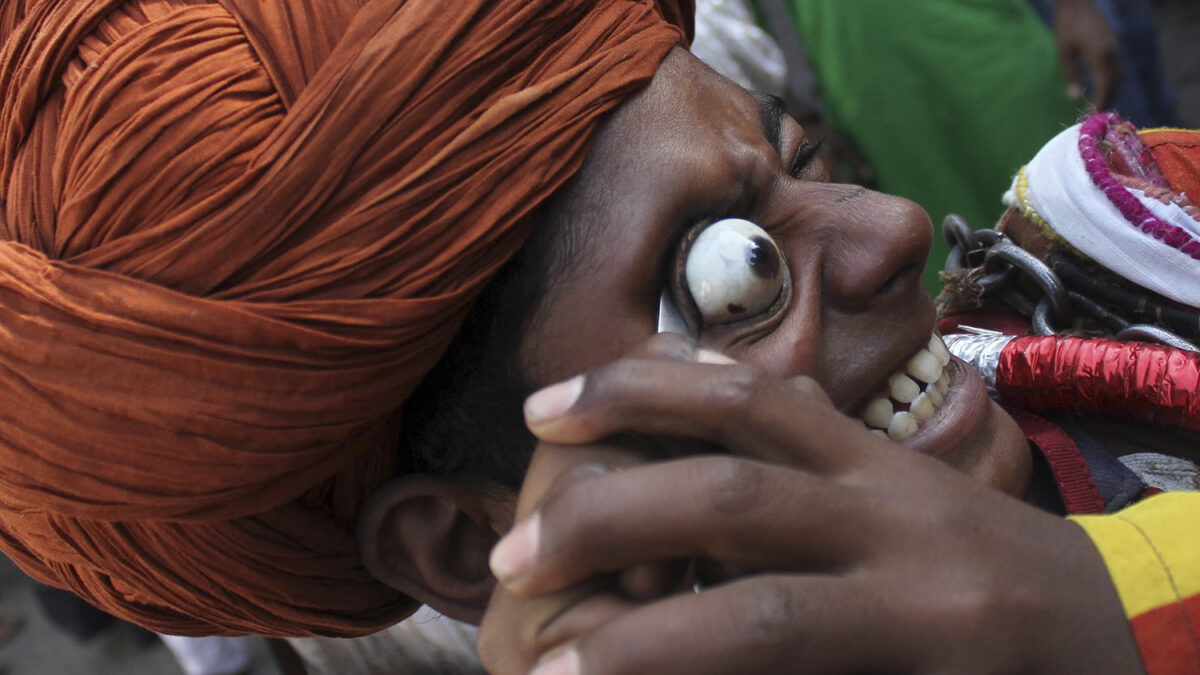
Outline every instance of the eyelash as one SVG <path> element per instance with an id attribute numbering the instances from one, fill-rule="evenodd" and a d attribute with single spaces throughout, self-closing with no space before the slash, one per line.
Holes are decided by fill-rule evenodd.
<path id="1" fill-rule="evenodd" d="M 816 158 L 822 149 L 825 142 L 824 137 L 815 143 L 806 143 L 801 146 L 789 170 L 789 174 L 794 178 L 800 179 L 806 170 Z"/>

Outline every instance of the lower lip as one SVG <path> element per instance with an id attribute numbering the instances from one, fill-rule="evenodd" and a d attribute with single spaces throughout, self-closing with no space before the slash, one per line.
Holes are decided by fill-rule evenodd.
<path id="1" fill-rule="evenodd" d="M 902 442 L 905 447 L 935 457 L 945 457 L 956 449 L 982 422 L 988 410 L 990 402 L 983 380 L 968 364 L 953 357 L 946 369 L 950 376 L 950 381 L 943 405 L 939 407 L 934 417 L 921 423 L 916 433 Z"/>

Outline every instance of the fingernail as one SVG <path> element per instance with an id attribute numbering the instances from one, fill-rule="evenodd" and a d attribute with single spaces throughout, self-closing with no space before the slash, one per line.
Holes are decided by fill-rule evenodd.
<path id="1" fill-rule="evenodd" d="M 578 653 L 575 649 L 567 649 L 538 664 L 528 675 L 579 675 L 582 670 Z"/>
<path id="2" fill-rule="evenodd" d="M 695 356 L 695 360 L 700 363 L 727 365 L 736 363 L 736 360 L 718 352 L 704 348 L 696 350 Z"/>
<path id="3" fill-rule="evenodd" d="M 578 375 L 571 379 L 545 388 L 531 395 L 525 402 L 524 411 L 527 421 L 538 421 L 560 416 L 570 408 L 580 396 L 584 383 L 584 375 Z"/>
<path id="4" fill-rule="evenodd" d="M 1077 100 L 1083 97 L 1084 92 L 1082 86 L 1073 82 L 1068 87 L 1067 93 L 1070 98 L 1074 100 Z"/>
<path id="5" fill-rule="evenodd" d="M 498 542 L 491 552 L 489 563 L 492 572 L 501 583 L 508 583 L 519 578 L 529 572 L 537 553 L 539 534 L 540 514 L 536 514 L 520 523 Z"/>

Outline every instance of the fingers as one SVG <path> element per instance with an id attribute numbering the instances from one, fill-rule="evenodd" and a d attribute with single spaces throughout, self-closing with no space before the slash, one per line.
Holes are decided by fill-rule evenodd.
<path id="1" fill-rule="evenodd" d="M 1093 104 L 1098 110 L 1107 110 L 1111 105 L 1120 77 L 1119 59 L 1114 51 L 1099 51 L 1089 54 L 1089 66 L 1095 82 L 1095 94 Z"/>
<path id="2" fill-rule="evenodd" d="M 531 514 L 538 503 L 557 493 L 568 489 L 577 482 L 624 467 L 632 466 L 643 463 L 629 446 L 609 443 L 600 443 L 583 446 L 563 446 L 541 443 L 536 449 L 519 496 L 515 517 L 524 518 Z"/>
<path id="3" fill-rule="evenodd" d="M 1074 101 L 1082 98 L 1085 90 L 1083 74 L 1079 64 L 1079 55 L 1074 44 L 1065 44 L 1060 41 L 1058 48 L 1060 59 L 1068 85 L 1068 96 Z"/>
<path id="4" fill-rule="evenodd" d="M 1058 17 L 1055 23 L 1055 35 L 1059 55 L 1068 83 L 1068 94 L 1075 99 L 1082 98 L 1084 90 L 1084 80 L 1080 64 L 1086 64 L 1094 87 L 1092 103 L 1096 109 L 1104 110 L 1110 106 L 1121 76 L 1117 41 L 1116 36 L 1104 15 L 1093 2 L 1076 2 L 1064 4 L 1060 3 Z"/>
<path id="5" fill-rule="evenodd" d="M 662 360 L 624 359 L 536 393 L 525 402 L 526 422 L 535 435 L 548 442 L 575 444 L 593 442 L 622 432 L 693 439 L 714 444 L 736 454 L 804 467 L 823 473 L 836 473 L 860 466 L 880 452 L 892 452 L 893 446 L 867 432 L 861 423 L 841 415 L 814 381 L 804 377 L 782 380 L 754 367 L 742 364 L 714 365 Z"/>
<path id="6" fill-rule="evenodd" d="M 821 674 L 875 672 L 914 673 L 905 620 L 875 590 L 851 578 L 759 576 L 694 594 L 683 594 L 621 614 L 595 630 L 549 654 L 533 675 L 604 675 L 624 673 L 688 674 L 801 673 Z"/>
<path id="7" fill-rule="evenodd" d="M 596 574 L 618 571 L 643 562 L 713 558 L 745 569 L 829 570 L 863 558 L 873 542 L 886 540 L 887 515 L 899 511 L 881 502 L 887 498 L 855 487 L 838 486 L 800 471 L 717 454 L 665 462 L 589 477 L 548 496 L 532 516 L 519 524 L 492 550 L 492 571 L 510 590 L 524 594 L 549 593 Z"/>
<path id="8" fill-rule="evenodd" d="M 590 581 L 559 593 L 528 598 L 513 595 L 497 586 L 480 627 L 477 650 L 488 672 L 497 675 L 524 675 L 532 669 L 539 657 L 563 643 L 595 630 L 632 608 L 633 604 L 613 594 L 602 579 Z"/>
<path id="9" fill-rule="evenodd" d="M 656 334 L 640 343 L 633 349 L 627 353 L 625 357 L 640 358 L 656 358 L 675 361 L 696 361 L 714 353 L 699 347 L 694 339 L 675 333 L 665 332 Z"/>

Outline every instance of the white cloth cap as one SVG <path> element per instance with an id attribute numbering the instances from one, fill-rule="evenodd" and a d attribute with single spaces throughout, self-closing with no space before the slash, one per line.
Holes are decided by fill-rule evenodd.
<path id="1" fill-rule="evenodd" d="M 1008 206 L 1022 209 L 1025 215 L 1048 227 L 1078 251 L 1109 270 L 1144 288 L 1191 307 L 1200 306 L 1200 260 L 1142 230 L 1142 223 L 1132 223 L 1114 202 L 1114 198 L 1098 187 L 1084 160 L 1080 142 L 1082 125 L 1078 124 L 1067 129 L 1050 141 L 1018 175 L 1003 199 Z M 1159 221 L 1191 236 L 1193 241 L 1200 241 L 1200 223 L 1176 203 L 1165 203 L 1136 188 L 1123 188 L 1125 194 L 1145 207 Z"/>

